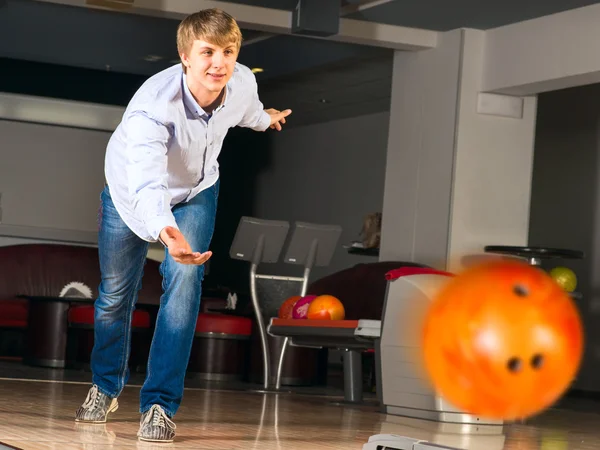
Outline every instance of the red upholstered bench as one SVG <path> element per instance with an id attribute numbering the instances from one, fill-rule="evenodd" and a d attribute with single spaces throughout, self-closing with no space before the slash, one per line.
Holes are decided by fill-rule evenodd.
<path id="1" fill-rule="evenodd" d="M 24 337 L 28 322 L 28 301 L 24 299 L 7 299 L 5 300 L 0 300 L 0 357 L 22 357 L 24 348 Z"/>
<path id="2" fill-rule="evenodd" d="M 68 316 L 67 361 L 67 368 L 89 368 L 90 358 L 94 343 L 94 305 L 77 305 L 69 307 Z M 137 308 L 133 313 L 132 324 L 131 351 L 129 361 L 129 365 L 132 370 L 139 372 L 145 371 L 151 340 L 151 325 L 150 314 L 146 311 Z"/>
<path id="3" fill-rule="evenodd" d="M 224 314 L 208 313 L 199 313 L 197 321 L 195 335 L 188 367 L 189 374 L 199 379 L 220 381 L 242 380 L 247 366 L 249 342 L 252 330 L 252 322 L 249 318 Z"/>
<path id="4" fill-rule="evenodd" d="M 27 328 L 28 310 L 28 301 L 24 299 L 11 299 L 7 300 L 0 300 L 0 328 Z"/>

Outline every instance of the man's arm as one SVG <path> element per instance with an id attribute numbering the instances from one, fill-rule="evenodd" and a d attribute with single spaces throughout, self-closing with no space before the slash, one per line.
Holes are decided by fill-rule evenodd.
<path id="1" fill-rule="evenodd" d="M 270 127 L 270 116 L 264 109 L 263 105 L 258 96 L 258 87 L 255 78 L 252 84 L 252 90 L 251 99 L 245 113 L 238 125 L 241 127 L 249 128 L 255 131 L 264 131 Z"/>
<path id="2" fill-rule="evenodd" d="M 143 112 L 139 112 L 128 118 L 128 129 L 126 153 L 127 160 L 126 165 L 129 193 L 133 200 L 134 213 L 146 226 L 151 236 L 161 242 L 167 249 L 177 263 L 198 265 L 203 264 L 212 256 L 212 252 L 208 251 L 204 253 L 196 252 L 192 249 L 178 227 L 170 207 L 171 197 L 168 191 L 167 152 L 167 145 L 171 135 L 169 127 L 153 119 Z"/>
<path id="3" fill-rule="evenodd" d="M 158 239 L 163 228 L 168 227 L 178 228 L 170 207 L 171 196 L 168 191 L 167 176 L 167 144 L 170 137 L 170 132 L 167 126 L 156 121 L 143 112 L 138 112 L 127 119 L 127 137 L 126 158 L 127 184 L 136 217 L 144 223 L 153 239 Z"/>
<path id="4" fill-rule="evenodd" d="M 291 114 L 291 110 L 279 111 L 280 110 L 271 109 L 265 110 L 263 105 L 258 96 L 258 87 L 255 79 L 253 76 L 252 95 L 251 100 L 245 113 L 238 125 L 238 126 L 243 127 L 250 128 L 256 131 L 264 131 L 270 128 L 281 130 L 281 124 L 286 122 L 285 117 Z"/>

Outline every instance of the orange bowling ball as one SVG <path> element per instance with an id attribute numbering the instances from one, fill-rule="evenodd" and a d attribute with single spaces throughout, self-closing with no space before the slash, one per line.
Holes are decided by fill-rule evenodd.
<path id="1" fill-rule="evenodd" d="M 292 319 L 292 312 L 295 305 L 298 300 L 303 297 L 298 295 L 296 296 L 292 296 L 285 300 L 283 304 L 280 307 L 278 313 L 278 318 L 283 319 Z"/>
<path id="2" fill-rule="evenodd" d="M 332 295 L 319 295 L 310 303 L 307 314 L 307 319 L 312 320 L 343 320 L 345 317 L 345 309 L 341 301 Z"/>
<path id="3" fill-rule="evenodd" d="M 437 295 L 425 317 L 423 332 L 423 347 L 424 367 L 433 385 L 441 397 L 463 412 L 492 419 L 507 420 L 519 420 L 538 414 L 558 400 L 573 381 L 579 369 L 583 353 L 583 329 L 581 319 L 575 304 L 565 291 L 542 269 L 514 260 L 499 260 L 468 269 L 447 282 Z"/>

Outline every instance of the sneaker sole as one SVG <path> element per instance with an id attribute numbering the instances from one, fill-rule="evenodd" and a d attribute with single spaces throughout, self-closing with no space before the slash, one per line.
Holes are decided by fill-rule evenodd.
<path id="1" fill-rule="evenodd" d="M 114 399 L 109 407 L 105 416 L 103 420 L 96 420 L 96 421 L 80 419 L 75 418 L 75 422 L 82 423 L 95 424 L 99 424 L 106 423 L 107 421 L 108 414 L 117 411 L 119 407 L 117 399 Z"/>

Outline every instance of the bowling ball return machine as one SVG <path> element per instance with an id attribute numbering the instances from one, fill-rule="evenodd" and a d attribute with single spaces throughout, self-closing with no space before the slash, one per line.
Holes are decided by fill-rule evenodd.
<path id="1" fill-rule="evenodd" d="M 289 238 L 290 223 L 286 221 L 270 220 L 244 216 L 240 220 L 230 250 L 230 258 L 250 262 L 250 286 L 251 300 L 257 323 L 261 343 L 263 370 L 263 391 L 280 391 L 282 382 L 282 372 L 285 355 L 289 340 L 285 336 L 277 357 L 276 372 L 272 377 L 273 366 L 271 359 L 271 353 L 266 324 L 270 318 L 277 317 L 279 308 L 286 298 L 297 295 L 305 296 L 311 273 L 314 267 L 324 267 L 329 265 L 341 235 L 342 229 L 339 225 L 318 224 L 303 222 L 295 222 Z M 303 267 L 302 276 L 271 275 L 259 272 L 259 266 L 278 262 L 283 249 L 287 242 L 287 248 L 283 259 L 284 263 Z"/>

